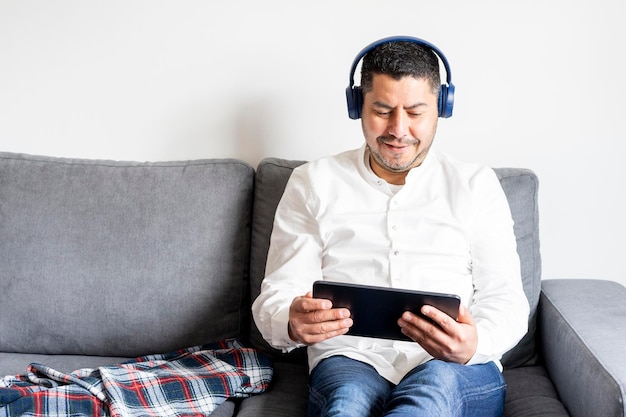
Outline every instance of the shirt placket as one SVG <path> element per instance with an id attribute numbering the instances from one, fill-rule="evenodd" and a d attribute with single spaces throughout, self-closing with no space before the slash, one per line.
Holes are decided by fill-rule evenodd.
<path id="1" fill-rule="evenodd" d="M 389 256 L 389 269 L 390 283 L 392 287 L 406 287 L 406 253 L 401 243 L 401 238 L 403 227 L 403 214 L 402 200 L 396 195 L 389 200 L 387 215 L 387 227 L 390 244 L 388 258 Z"/>

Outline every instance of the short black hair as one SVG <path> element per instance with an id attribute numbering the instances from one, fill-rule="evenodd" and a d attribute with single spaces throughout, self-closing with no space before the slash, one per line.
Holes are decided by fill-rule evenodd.
<path id="1" fill-rule="evenodd" d="M 434 94 L 438 96 L 441 88 L 439 62 L 436 53 L 426 46 L 418 43 L 407 41 L 392 41 L 380 45 L 371 50 L 364 56 L 361 68 L 361 87 L 364 94 L 372 90 L 372 79 L 374 74 L 386 74 L 397 80 L 407 76 L 411 76 L 418 79 L 424 78 L 430 83 Z"/>

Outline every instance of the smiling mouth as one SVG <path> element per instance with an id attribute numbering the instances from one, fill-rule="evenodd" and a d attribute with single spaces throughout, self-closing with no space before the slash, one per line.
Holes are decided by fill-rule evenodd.
<path id="1" fill-rule="evenodd" d="M 388 143 L 384 143 L 384 145 L 392 149 L 399 150 L 400 150 L 404 149 L 408 147 L 408 145 L 396 145 Z"/>
<path id="2" fill-rule="evenodd" d="M 383 145 L 392 151 L 401 151 L 410 147 L 419 145 L 419 139 L 403 139 L 393 138 L 379 137 L 378 140 L 379 145 Z"/>

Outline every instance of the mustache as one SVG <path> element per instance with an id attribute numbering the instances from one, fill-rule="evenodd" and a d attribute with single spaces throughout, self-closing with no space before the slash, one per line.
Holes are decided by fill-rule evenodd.
<path id="1" fill-rule="evenodd" d="M 398 143 L 398 142 L 404 145 L 410 146 L 419 144 L 421 140 L 417 139 L 406 138 L 399 138 L 391 136 L 379 136 L 376 141 L 380 144 L 384 143 L 387 144 Z"/>

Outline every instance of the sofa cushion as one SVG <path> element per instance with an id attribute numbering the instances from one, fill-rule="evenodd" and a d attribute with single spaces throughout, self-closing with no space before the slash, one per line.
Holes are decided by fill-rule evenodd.
<path id="1" fill-rule="evenodd" d="M 526 366 L 513 369 L 508 369 L 504 370 L 503 375 L 507 384 L 507 391 L 505 403 L 504 417 L 568 417 L 569 415 L 567 411 L 560 401 L 555 388 L 550 379 L 545 369 L 541 366 Z"/>
<path id="2" fill-rule="evenodd" d="M 308 371 L 305 365 L 281 362 L 277 362 L 274 366 L 274 376 L 269 390 L 260 395 L 254 396 L 244 399 L 241 403 L 237 417 L 303 417 L 307 416 L 308 384 Z"/>
<path id="3" fill-rule="evenodd" d="M 530 305 L 530 312 L 528 324 L 528 332 L 515 348 L 506 353 L 502 359 L 503 366 L 510 368 L 526 365 L 532 365 L 537 363 L 536 339 L 535 335 L 536 331 L 537 311 L 541 289 L 541 265 L 538 212 L 538 178 L 531 170 L 516 168 L 496 168 L 495 170 L 508 200 L 514 222 L 514 228 L 521 265 L 521 273 L 524 290 Z"/>
<path id="4" fill-rule="evenodd" d="M 0 352 L 136 357 L 239 336 L 244 302 L 242 288 L 247 281 L 250 225 L 254 172 L 248 164 L 233 160 L 207 160 L 149 163 L 83 160 L 0 153 L 0 326 Z"/>
<path id="5" fill-rule="evenodd" d="M 504 370 L 503 374 L 507 385 L 507 391 L 505 403 L 504 417 L 568 417 L 569 415 L 559 399 L 557 393 L 544 368 L 540 366 L 530 366 Z M 277 417 L 281 416 L 288 417 L 307 416 L 306 412 L 308 393 L 308 374 L 306 366 L 279 362 L 275 366 L 274 378 L 270 389 L 262 395 L 250 397 L 242 401 L 238 417 L 272 416 Z"/>
<path id="6" fill-rule="evenodd" d="M 514 228 L 520 257 L 524 289 L 530 304 L 531 312 L 529 319 L 529 332 L 518 345 L 503 358 L 503 364 L 507 367 L 514 367 L 526 364 L 532 364 L 536 361 L 535 338 L 537 304 L 539 299 L 541 276 L 541 266 L 539 250 L 537 193 L 538 195 L 538 181 L 536 176 L 531 170 L 511 168 L 496 168 L 495 171 L 507 196 L 515 224 Z M 266 258 L 272 229 L 274 213 L 293 169 L 305 162 L 269 158 L 262 161 L 258 166 L 255 187 L 255 194 L 250 275 L 251 295 L 253 300 L 258 296 L 264 275 Z M 252 322 L 250 339 L 254 346 L 277 357 L 282 357 L 265 342 L 256 326 Z M 301 357 L 297 351 L 290 356 Z"/>
<path id="7" fill-rule="evenodd" d="M 275 212 L 293 168 L 302 165 L 305 161 L 293 161 L 274 158 L 267 158 L 260 162 L 256 171 L 254 199 L 254 207 L 252 227 L 250 263 L 250 293 L 252 301 L 256 299 L 260 293 L 261 284 L 265 274 L 265 267 Z M 252 346 L 275 358 L 285 360 L 295 356 L 297 361 L 305 363 L 304 349 L 298 349 L 289 355 L 281 355 L 279 350 L 274 349 L 264 340 L 253 320 L 250 327 L 250 342 Z"/>

